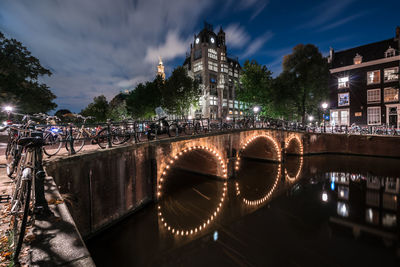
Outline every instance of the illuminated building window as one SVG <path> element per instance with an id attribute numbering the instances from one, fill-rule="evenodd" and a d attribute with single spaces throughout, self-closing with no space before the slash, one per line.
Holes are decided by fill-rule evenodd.
<path id="1" fill-rule="evenodd" d="M 198 63 L 194 63 L 193 70 L 195 72 L 197 72 L 203 70 L 203 66 L 202 62 L 196 62 Z"/>
<path id="2" fill-rule="evenodd" d="M 367 72 L 367 84 L 373 84 L 380 83 L 380 70 L 377 70 L 373 71 Z"/>
<path id="3" fill-rule="evenodd" d="M 376 210 L 371 208 L 367 208 L 365 214 L 365 218 L 366 222 L 377 225 L 379 224 L 379 211 Z"/>
<path id="4" fill-rule="evenodd" d="M 393 48 L 389 46 L 390 47 L 386 50 L 385 55 L 385 57 L 391 57 L 395 56 L 395 49 L 393 49 Z"/>
<path id="5" fill-rule="evenodd" d="M 349 215 L 349 207 L 347 203 L 342 202 L 338 202 L 337 205 L 337 214 L 343 217 L 348 217 Z"/>
<path id="6" fill-rule="evenodd" d="M 208 69 L 213 71 L 218 72 L 218 63 L 210 61 L 208 63 Z"/>
<path id="7" fill-rule="evenodd" d="M 228 65 L 223 63 L 221 65 L 221 72 L 226 73 L 228 73 Z"/>
<path id="8" fill-rule="evenodd" d="M 381 100 L 381 96 L 380 89 L 374 89 L 370 90 L 367 90 L 367 102 L 370 103 L 379 103 Z"/>
<path id="9" fill-rule="evenodd" d="M 210 100 L 209 101 L 210 105 L 214 106 L 218 105 L 218 98 L 216 97 L 210 96 Z"/>
<path id="10" fill-rule="evenodd" d="M 381 107 L 368 107 L 367 112 L 367 119 L 368 125 L 380 125 L 381 123 Z"/>
<path id="11" fill-rule="evenodd" d="M 397 199 L 398 201 L 397 195 L 385 193 L 383 195 L 382 203 L 383 201 L 383 206 L 385 209 L 396 210 L 397 210 Z"/>
<path id="12" fill-rule="evenodd" d="M 397 226 L 397 219 L 396 214 L 386 213 L 382 215 L 382 222 L 383 226 L 388 227 L 393 227 Z"/>
<path id="13" fill-rule="evenodd" d="M 353 60 L 354 64 L 361 64 L 362 62 L 362 56 L 357 53 Z"/>
<path id="14" fill-rule="evenodd" d="M 209 48 L 208 51 L 208 57 L 213 59 L 217 60 L 217 51 L 215 49 Z"/>
<path id="15" fill-rule="evenodd" d="M 390 68 L 384 69 L 384 80 L 385 82 L 396 81 L 398 80 L 399 71 L 399 67 L 392 67 L 394 68 Z"/>
<path id="16" fill-rule="evenodd" d="M 226 61 L 226 56 L 224 52 L 221 52 L 221 61 Z"/>
<path id="17" fill-rule="evenodd" d="M 399 178 L 387 177 L 386 179 L 385 188 L 385 192 L 393 193 L 395 194 L 399 193 L 399 189 L 400 183 L 398 182 L 400 182 Z"/>
<path id="18" fill-rule="evenodd" d="M 399 98 L 398 97 L 399 93 L 399 89 L 391 88 L 385 88 L 384 91 L 384 101 L 387 102 L 391 102 L 395 101 L 397 102 Z"/>
<path id="19" fill-rule="evenodd" d="M 338 86 L 339 90 L 341 88 L 345 88 L 349 87 L 349 77 L 348 76 L 344 77 L 338 78 Z"/>
<path id="20" fill-rule="evenodd" d="M 349 93 L 340 93 L 342 94 L 338 94 L 338 106 L 348 106 L 350 104 Z"/>
<path id="21" fill-rule="evenodd" d="M 339 186 L 338 189 L 338 197 L 342 199 L 348 200 L 349 198 L 349 188 L 345 186 Z"/>

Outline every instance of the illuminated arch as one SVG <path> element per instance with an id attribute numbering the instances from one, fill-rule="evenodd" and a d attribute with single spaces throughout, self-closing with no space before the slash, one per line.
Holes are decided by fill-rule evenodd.
<path id="1" fill-rule="evenodd" d="M 247 146 L 249 145 L 257 139 L 260 138 L 264 138 L 272 142 L 274 146 L 275 150 L 277 154 L 278 162 L 282 161 L 281 160 L 281 151 L 280 147 L 278 143 L 274 138 L 269 135 L 265 134 L 258 134 L 260 135 L 255 135 L 251 137 L 241 144 L 241 147 L 236 159 L 236 168 L 237 170 L 240 160 L 240 156 Z"/>
<path id="2" fill-rule="evenodd" d="M 303 155 L 303 145 L 301 140 L 298 135 L 294 134 L 291 134 L 286 138 L 285 143 L 285 149 L 287 149 L 292 141 L 294 140 L 297 141 L 298 145 L 299 145 L 300 155 Z"/>
<path id="3" fill-rule="evenodd" d="M 224 182 L 222 196 L 221 194 L 220 201 L 215 209 L 210 216 L 203 221 L 197 226 L 193 228 L 189 229 L 181 229 L 169 224 L 163 216 L 162 211 L 161 205 L 158 205 L 158 216 L 161 223 L 165 229 L 169 232 L 174 235 L 181 236 L 186 236 L 195 234 L 201 231 L 207 227 L 217 216 L 220 212 L 222 208 L 223 203 L 227 194 L 227 182 Z M 223 173 L 223 177 L 227 179 L 227 170 L 226 165 L 223 159 L 220 155 L 215 149 L 204 146 L 193 146 L 184 149 L 175 155 L 171 159 L 162 172 L 157 189 L 157 196 L 160 197 L 161 196 L 162 186 L 165 181 L 164 180 L 169 170 L 174 162 L 181 156 L 191 151 L 198 150 L 203 150 L 208 152 L 212 154 L 218 161 Z"/>
<path id="4" fill-rule="evenodd" d="M 256 200 L 249 200 L 244 197 L 242 197 L 242 200 L 244 204 L 251 206 L 261 205 L 262 204 L 270 198 L 275 190 L 278 183 L 279 179 L 281 175 L 281 165 L 278 165 L 278 170 L 274 183 L 272 187 L 263 197 Z M 236 182 L 236 195 L 240 195 L 241 194 L 240 189 L 238 182 Z"/>
<path id="5" fill-rule="evenodd" d="M 284 171 L 285 173 L 285 177 L 288 181 L 293 182 L 297 180 L 299 178 L 302 171 L 303 163 L 303 158 L 301 155 L 300 160 L 300 165 L 298 170 L 295 176 L 293 177 L 289 175 L 289 172 L 288 174 L 286 167 Z"/>

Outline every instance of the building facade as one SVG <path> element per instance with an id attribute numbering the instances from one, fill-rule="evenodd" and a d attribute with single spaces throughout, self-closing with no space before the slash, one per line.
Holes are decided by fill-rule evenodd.
<path id="1" fill-rule="evenodd" d="M 188 70 L 188 75 L 195 79 L 199 82 L 202 93 L 198 107 L 192 109 L 190 115 L 194 115 L 212 118 L 238 117 L 243 114 L 246 107 L 244 103 L 237 102 L 235 91 L 240 83 L 241 67 L 237 58 L 227 56 L 227 47 L 225 41 L 225 33 L 221 27 L 217 35 L 213 30 L 212 25 L 205 23 L 204 27 L 198 34 L 194 35 L 193 43 L 190 46 L 190 52 L 187 56 L 183 66 Z"/>
<path id="2" fill-rule="evenodd" d="M 330 72 L 329 86 L 330 94 L 330 121 L 331 125 L 345 125 L 349 126 L 353 124 L 373 126 L 386 125 L 386 126 L 399 128 L 400 124 L 399 79 L 400 53 L 400 45 L 399 41 L 400 27 L 397 27 L 395 37 L 385 40 L 349 49 L 336 52 L 331 48 L 330 54 L 328 60 L 331 65 Z"/>

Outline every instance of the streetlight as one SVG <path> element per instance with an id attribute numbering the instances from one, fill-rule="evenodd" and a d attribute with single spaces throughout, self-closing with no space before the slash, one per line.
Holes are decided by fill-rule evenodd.
<path id="1" fill-rule="evenodd" d="M 13 110 L 13 107 L 11 106 L 7 106 L 3 107 L 3 112 L 4 110 L 7 114 L 7 119 L 9 122 L 10 118 L 10 115 Z"/>
<path id="2" fill-rule="evenodd" d="M 328 103 L 324 102 L 323 102 L 321 106 L 322 106 L 323 110 L 323 120 L 324 124 L 323 122 L 324 129 L 324 133 L 326 133 L 326 123 L 325 114 L 326 110 L 328 107 Z"/>
<path id="3" fill-rule="evenodd" d="M 311 114 L 308 118 L 309 121 L 312 122 L 314 118 Z"/>
<path id="4" fill-rule="evenodd" d="M 259 106 L 255 106 L 254 108 L 253 106 L 253 112 L 256 114 L 260 111 L 260 107 Z"/>

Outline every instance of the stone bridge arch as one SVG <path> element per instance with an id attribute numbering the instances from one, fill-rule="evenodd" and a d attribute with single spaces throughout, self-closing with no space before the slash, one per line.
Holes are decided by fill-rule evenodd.
<path id="1" fill-rule="evenodd" d="M 295 133 L 289 133 L 285 139 L 285 154 L 292 155 L 304 155 L 303 142 L 299 135 Z"/>
<path id="2" fill-rule="evenodd" d="M 282 155 L 281 154 L 281 147 L 276 137 L 271 135 L 269 132 L 254 132 L 254 133 L 244 138 L 241 142 L 237 155 L 236 162 L 240 161 L 240 157 L 245 157 L 258 159 L 279 162 L 281 162 Z"/>

